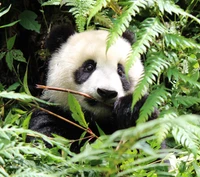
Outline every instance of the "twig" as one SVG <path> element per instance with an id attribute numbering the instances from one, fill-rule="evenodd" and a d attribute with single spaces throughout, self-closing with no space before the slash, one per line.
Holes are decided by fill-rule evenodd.
<path id="1" fill-rule="evenodd" d="M 50 90 L 52 90 L 66 92 L 79 95 L 83 96 L 90 99 L 94 100 L 103 104 L 109 107 L 112 107 L 112 105 L 110 105 L 102 101 L 98 100 L 97 100 L 93 97 L 85 93 L 72 90 L 68 89 L 61 88 L 49 86 L 42 85 L 36 84 L 36 88 Z"/>
<path id="2" fill-rule="evenodd" d="M 61 88 L 49 86 L 41 85 L 39 85 L 37 83 L 36 88 L 50 90 L 52 90 L 66 92 L 79 95 L 83 96 L 87 98 L 95 100 L 96 99 L 91 96 L 87 94 L 80 92 L 68 89 Z"/>
<path id="3" fill-rule="evenodd" d="M 41 107 L 36 107 L 39 109 L 52 115 L 59 118 L 60 119 L 73 125 L 85 131 L 91 135 L 98 139 L 98 136 L 93 133 L 89 128 L 85 128 L 72 121 L 69 120 L 61 116 L 50 111 L 46 109 Z"/>

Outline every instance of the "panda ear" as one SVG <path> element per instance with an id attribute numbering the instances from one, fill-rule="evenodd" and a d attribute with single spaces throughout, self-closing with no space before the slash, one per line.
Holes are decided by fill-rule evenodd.
<path id="1" fill-rule="evenodd" d="M 66 42 L 69 37 L 75 33 L 75 31 L 74 27 L 70 24 L 64 24 L 62 25 L 58 25 L 52 28 L 52 29 L 46 40 L 46 48 L 50 51 L 48 52 L 52 53 L 58 49 L 64 42 Z"/>
<path id="2" fill-rule="evenodd" d="M 132 46 L 133 42 L 134 44 L 136 40 L 135 39 L 135 34 L 133 32 L 126 30 L 128 31 L 125 31 L 122 35 L 122 37 L 128 41 Z"/>

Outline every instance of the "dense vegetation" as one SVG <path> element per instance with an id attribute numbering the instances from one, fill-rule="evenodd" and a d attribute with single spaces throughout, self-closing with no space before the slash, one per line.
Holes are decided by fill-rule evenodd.
<path id="1" fill-rule="evenodd" d="M 4 0 L 0 5 L 0 109 L 0 176 L 78 176 L 133 176 L 137 177 L 148 176 L 174 176 L 189 177 L 200 176 L 200 165 L 199 161 L 200 155 L 200 78 L 199 74 L 200 66 L 200 4 L 198 0 L 136 0 L 132 1 L 126 0 L 54 0 L 22 1 Z M 136 41 L 132 46 L 133 52 L 129 57 L 126 67 L 126 72 L 137 57 L 142 56 L 145 67 L 145 72 L 133 96 L 133 105 L 141 96 L 143 92 L 149 89 L 150 95 L 140 114 L 136 127 L 125 130 L 118 131 L 109 136 L 102 135 L 92 144 L 87 143 L 82 149 L 80 154 L 73 154 L 69 149 L 71 141 L 55 135 L 54 139 L 27 129 L 32 111 L 41 103 L 50 104 L 38 99 L 42 91 L 35 88 L 35 84 L 45 84 L 46 68 L 49 56 L 45 48 L 45 38 L 53 25 L 67 22 L 74 24 L 79 32 L 90 29 L 107 28 L 110 32 L 107 44 L 108 49 L 114 43 L 116 38 L 127 29 L 135 33 Z M 159 119 L 147 122 L 148 116 L 156 106 L 160 111 Z M 29 143 L 25 141 L 27 135 L 38 137 L 38 143 Z M 164 139 L 168 146 L 165 150 L 160 148 Z M 53 148 L 46 148 L 42 139 L 51 144 Z M 82 128 L 86 126 L 83 120 L 78 120 Z M 72 97 L 70 104 L 78 104 Z M 88 141 L 96 135 L 91 134 Z M 80 115 L 80 110 L 73 110 Z"/>

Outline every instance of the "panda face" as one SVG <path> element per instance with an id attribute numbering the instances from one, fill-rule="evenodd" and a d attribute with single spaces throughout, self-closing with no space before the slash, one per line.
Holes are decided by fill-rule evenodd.
<path id="1" fill-rule="evenodd" d="M 51 61 L 50 59 L 47 81 L 47 85 L 57 87 L 70 89 L 88 94 L 95 98 L 95 100 L 90 100 L 82 96 L 75 95 L 83 109 L 92 112 L 95 116 L 100 118 L 111 114 L 111 109 L 110 104 L 112 106 L 117 99 L 126 95 L 132 93 L 143 72 L 143 66 L 139 58 L 135 61 L 128 74 L 128 78 L 126 77 L 124 68 L 127 58 L 131 51 L 131 45 L 124 38 L 118 38 L 114 44 L 106 51 L 106 43 L 108 32 L 101 30 L 96 31 L 88 31 L 80 33 L 76 33 L 69 38 L 52 56 Z M 48 90 L 44 92 L 43 98 L 48 99 L 53 102 L 58 103 L 67 110 L 67 94 L 68 93 Z"/>
<path id="2" fill-rule="evenodd" d="M 85 103 L 81 106 L 85 109 L 96 113 L 98 116 L 103 114 L 104 115 L 111 113 L 111 112 L 108 105 L 112 106 L 116 100 L 120 97 L 124 96 L 126 93 L 130 88 L 131 84 L 129 81 L 126 77 L 123 65 L 119 63 L 114 63 L 107 61 L 109 60 L 104 61 L 104 63 L 89 59 L 84 62 L 74 73 L 74 80 L 79 86 L 78 90 L 80 91 L 88 94 L 95 98 L 95 100 L 93 100 L 85 98 L 82 100 L 80 100 L 81 103 Z"/>

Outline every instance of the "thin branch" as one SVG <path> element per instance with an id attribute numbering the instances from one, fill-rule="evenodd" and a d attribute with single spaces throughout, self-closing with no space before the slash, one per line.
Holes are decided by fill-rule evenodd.
<path id="1" fill-rule="evenodd" d="M 83 96 L 90 99 L 94 100 L 103 104 L 109 107 L 112 107 L 112 105 L 106 103 L 100 100 L 97 100 L 93 97 L 85 93 L 72 90 L 68 89 L 61 88 L 49 86 L 41 85 L 37 84 L 36 87 L 36 88 L 41 89 L 52 90 L 66 92 L 78 95 Z"/>
<path id="2" fill-rule="evenodd" d="M 59 91 L 66 92 L 79 95 L 83 96 L 87 98 L 95 100 L 96 99 L 91 96 L 87 94 L 80 92 L 68 89 L 61 88 L 49 86 L 41 85 L 36 85 L 36 88 L 42 89 L 51 90 Z"/>
<path id="3" fill-rule="evenodd" d="M 91 130 L 91 129 L 88 128 L 88 129 L 85 128 L 72 121 L 69 120 L 61 116 L 50 111 L 46 109 L 41 107 L 37 107 L 37 108 L 50 114 L 54 116 L 59 118 L 60 119 L 73 125 L 85 131 L 96 138 L 98 138 L 98 136 L 94 134 Z"/>

